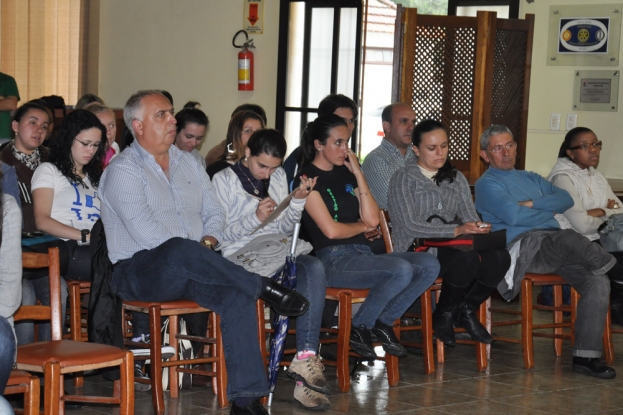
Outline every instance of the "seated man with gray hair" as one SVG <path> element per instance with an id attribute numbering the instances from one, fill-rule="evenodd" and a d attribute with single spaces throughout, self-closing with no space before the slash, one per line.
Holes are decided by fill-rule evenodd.
<path id="1" fill-rule="evenodd" d="M 223 237 L 225 212 L 206 173 L 193 156 L 172 145 L 176 134 L 176 121 L 170 101 L 158 90 L 138 91 L 130 97 L 124 108 L 124 120 L 135 139 L 134 143 L 113 160 L 103 174 L 100 182 L 101 216 L 106 233 L 110 261 L 115 264 L 110 289 L 124 300 L 151 301 L 191 300 L 220 314 L 228 380 L 227 397 L 234 402 L 230 414 L 268 414 L 258 399 L 268 394 L 267 378 L 257 336 L 256 299 L 262 298 L 281 315 L 298 316 L 306 313 L 309 303 L 301 294 L 287 290 L 272 280 L 249 272 L 213 251 Z"/>
<path id="2" fill-rule="evenodd" d="M 519 293 L 522 279 L 526 272 L 546 274 L 553 273 L 560 275 L 581 294 L 578 306 L 575 328 L 575 340 L 572 351 L 574 372 L 605 379 L 616 378 L 615 370 L 601 362 L 602 340 L 609 300 L 610 283 L 618 289 L 623 288 L 623 269 L 612 255 L 605 251 L 599 244 L 593 243 L 567 226 L 561 213 L 573 206 L 573 200 L 565 190 L 556 187 L 538 174 L 514 168 L 517 155 L 517 145 L 510 130 L 503 125 L 492 125 L 483 132 L 480 138 L 481 157 L 489 163 L 489 168 L 477 182 L 475 187 L 476 207 L 482 216 L 483 220 L 492 224 L 492 231 L 507 229 L 507 244 L 513 263 L 509 272 L 498 288 L 504 299 L 511 300 Z"/>

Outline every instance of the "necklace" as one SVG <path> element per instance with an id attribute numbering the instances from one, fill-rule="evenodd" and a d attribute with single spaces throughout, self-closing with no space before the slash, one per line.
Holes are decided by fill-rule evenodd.
<path id="1" fill-rule="evenodd" d="M 243 169 L 242 169 L 239 164 L 239 169 L 247 179 L 252 186 L 254 190 L 255 195 L 259 195 L 260 192 L 259 191 L 257 188 L 246 174 Z M 242 164 L 241 162 L 238 163 Z"/>

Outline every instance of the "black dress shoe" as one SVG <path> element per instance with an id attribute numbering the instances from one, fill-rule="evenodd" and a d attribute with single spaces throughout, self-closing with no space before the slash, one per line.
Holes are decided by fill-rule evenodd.
<path id="1" fill-rule="evenodd" d="M 371 329 L 371 333 L 378 341 L 382 343 L 382 346 L 385 352 L 391 355 L 399 357 L 407 357 L 407 352 L 405 348 L 397 338 L 392 327 L 386 325 L 378 321 L 377 321 L 374 328 Z"/>
<path id="2" fill-rule="evenodd" d="M 432 318 L 433 328 L 435 336 L 446 345 L 452 347 L 456 345 L 454 330 L 454 319 L 452 311 L 440 312 L 439 313 L 436 309 L 433 313 Z"/>
<path id="3" fill-rule="evenodd" d="M 297 292 L 286 289 L 281 285 L 270 279 L 266 278 L 267 282 L 266 285 L 260 294 L 260 298 L 262 299 L 279 314 L 283 316 L 296 317 L 304 314 L 309 307 L 309 302 L 304 296 Z"/>
<path id="4" fill-rule="evenodd" d="M 573 359 L 573 371 L 579 373 L 603 379 L 612 379 L 616 377 L 616 372 L 614 368 L 608 366 L 597 358 L 586 358 L 574 356 Z"/>
<path id="5" fill-rule="evenodd" d="M 476 312 L 472 308 L 467 305 L 460 306 L 458 321 L 458 326 L 464 328 L 469 334 L 473 340 L 486 344 L 492 344 L 493 339 L 487 330 L 480 322 L 477 317 Z"/>
<path id="6" fill-rule="evenodd" d="M 366 359 L 370 360 L 374 360 L 377 356 L 374 350 L 374 345 L 373 347 L 372 340 L 371 331 L 363 325 L 359 327 L 351 326 L 350 342 L 350 346 L 353 351 L 361 356 Z"/>
<path id="7" fill-rule="evenodd" d="M 253 401 L 250 405 L 243 407 L 238 406 L 234 403 L 232 403 L 230 415 L 267 415 L 269 414 L 263 406 L 258 400 Z"/>

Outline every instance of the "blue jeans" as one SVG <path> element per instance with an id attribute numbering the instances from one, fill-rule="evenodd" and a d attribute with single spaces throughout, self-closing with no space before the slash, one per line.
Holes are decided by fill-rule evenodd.
<path id="1" fill-rule="evenodd" d="M 130 259 L 121 261 L 115 265 L 111 286 L 112 291 L 125 300 L 148 301 L 169 301 L 181 299 L 191 300 L 218 313 L 221 319 L 222 338 L 225 354 L 228 377 L 228 385 L 227 396 L 230 401 L 238 397 L 259 397 L 268 395 L 267 377 L 259 347 L 257 335 L 258 330 L 255 303 L 261 291 L 261 279 L 260 275 L 250 273 L 197 242 L 177 237 L 170 239 L 154 249 L 138 251 Z"/>
<path id="2" fill-rule="evenodd" d="M 22 279 L 22 305 L 35 305 L 38 299 L 44 305 L 50 305 L 49 278 L 47 276 L 35 279 Z M 23 320 L 14 324 L 18 345 L 22 345 L 29 344 L 34 342 L 34 321 L 30 320 Z M 68 292 L 67 282 L 61 278 L 61 314 L 63 325 L 65 321 Z M 38 322 L 38 341 L 47 341 L 51 340 L 51 332 L 50 323 Z"/>
<path id="3" fill-rule="evenodd" d="M 297 283 L 296 290 L 309 300 L 310 305 L 308 310 L 304 315 L 297 317 L 296 326 L 296 341 L 297 351 L 309 350 L 317 352 L 319 344 L 319 335 L 326 292 L 326 282 L 324 266 L 320 260 L 311 256 L 305 255 L 301 255 L 297 257 Z"/>
<path id="4" fill-rule="evenodd" d="M 0 316 L 0 392 L 3 394 L 14 363 L 15 353 L 16 348 L 15 339 L 12 328 L 8 321 L 3 317 Z"/>
<path id="5" fill-rule="evenodd" d="M 357 327 L 363 325 L 368 329 L 373 328 L 377 320 L 384 324 L 391 326 L 428 287 L 430 287 L 439 274 L 440 266 L 436 258 L 430 254 L 422 253 L 397 253 L 378 255 L 373 255 L 369 247 L 365 245 L 355 245 L 351 244 L 326 247 L 315 254 L 321 260 L 325 267 L 327 283 L 328 287 L 342 287 L 349 288 L 370 289 L 370 293 L 353 318 L 353 324 Z"/>

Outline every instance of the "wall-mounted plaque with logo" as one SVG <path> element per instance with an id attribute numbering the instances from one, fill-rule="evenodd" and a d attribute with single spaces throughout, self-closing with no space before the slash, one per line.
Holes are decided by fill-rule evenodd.
<path id="1" fill-rule="evenodd" d="M 550 13 L 547 64 L 551 66 L 618 66 L 621 20 L 623 4 L 609 4 L 607 5 L 573 6 L 550 6 Z"/>

